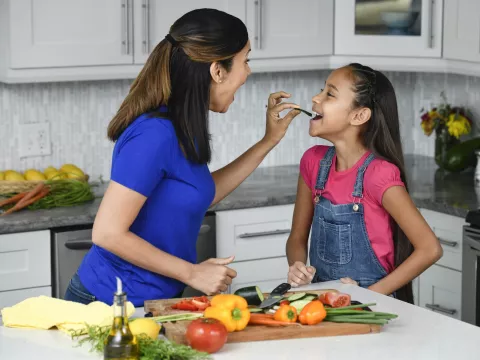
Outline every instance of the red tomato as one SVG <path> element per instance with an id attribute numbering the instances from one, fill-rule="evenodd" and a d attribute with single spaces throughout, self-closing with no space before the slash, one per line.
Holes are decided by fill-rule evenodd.
<path id="1" fill-rule="evenodd" d="M 290 301 L 286 300 L 282 300 L 279 304 L 280 306 L 285 305 L 290 305 Z"/>
<path id="2" fill-rule="evenodd" d="M 225 326 L 217 319 L 209 318 L 200 318 L 191 322 L 187 328 L 186 333 L 186 339 L 189 346 L 199 351 L 210 353 L 215 353 L 223 347 L 227 340 L 228 333 Z"/>
<path id="3" fill-rule="evenodd" d="M 346 306 L 350 306 L 351 300 L 350 295 L 341 293 L 328 292 L 323 294 L 319 295 L 319 300 L 325 305 L 329 305 L 334 308 Z"/>

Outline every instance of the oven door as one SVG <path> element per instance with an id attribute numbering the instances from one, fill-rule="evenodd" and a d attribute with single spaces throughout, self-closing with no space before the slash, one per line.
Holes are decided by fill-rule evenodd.
<path id="1" fill-rule="evenodd" d="M 479 284 L 480 276 L 478 264 L 480 257 L 480 229 L 465 226 L 463 230 L 463 247 L 462 270 L 462 320 L 473 325 L 480 326 L 480 288 Z"/>

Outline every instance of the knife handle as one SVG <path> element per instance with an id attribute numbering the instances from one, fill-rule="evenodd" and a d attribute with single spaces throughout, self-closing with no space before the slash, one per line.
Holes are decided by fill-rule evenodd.
<path id="1" fill-rule="evenodd" d="M 282 295 L 286 293 L 287 291 L 291 289 L 291 285 L 287 283 L 282 283 L 274 289 L 271 293 L 272 294 L 277 294 Z"/>

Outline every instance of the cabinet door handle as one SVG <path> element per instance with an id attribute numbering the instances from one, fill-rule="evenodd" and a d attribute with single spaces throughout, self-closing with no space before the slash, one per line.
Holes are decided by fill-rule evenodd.
<path id="1" fill-rule="evenodd" d="M 127 0 L 122 0 L 121 4 L 122 10 L 122 27 L 121 25 L 122 31 L 122 53 L 124 54 L 128 54 L 128 7 Z"/>
<path id="2" fill-rule="evenodd" d="M 433 27 L 434 23 L 435 3 L 435 0 L 431 0 L 430 5 L 429 22 L 428 39 L 428 46 L 429 48 L 433 48 L 434 46 L 434 31 Z"/>
<path id="3" fill-rule="evenodd" d="M 238 237 L 241 238 L 248 238 L 266 236 L 275 235 L 286 234 L 290 233 L 291 230 L 289 229 L 284 229 L 282 230 L 277 230 L 261 232 L 249 233 L 244 233 L 239 235 Z"/>
<path id="4" fill-rule="evenodd" d="M 205 234 L 209 232 L 211 228 L 209 225 L 203 224 L 205 225 L 201 225 L 200 229 L 199 234 Z"/>
<path id="5" fill-rule="evenodd" d="M 65 243 L 65 247 L 71 250 L 87 250 L 91 248 L 93 244 L 92 241 L 93 240 L 87 239 L 85 240 L 70 240 L 66 242 Z"/>
<path id="6" fill-rule="evenodd" d="M 261 49 L 262 47 L 262 15 L 263 1 L 261 0 L 255 0 L 255 31 L 254 39 L 255 39 L 257 47 L 257 49 Z"/>
<path id="7" fill-rule="evenodd" d="M 439 242 L 443 245 L 451 247 L 455 247 L 459 244 L 457 243 L 459 242 L 453 241 L 446 240 L 442 238 L 438 238 Z"/>
<path id="8" fill-rule="evenodd" d="M 439 312 L 450 315 L 454 315 L 457 311 L 454 309 L 450 309 L 444 308 L 439 305 L 435 304 L 425 304 L 426 308 L 430 309 L 434 311 Z"/>
<path id="9" fill-rule="evenodd" d="M 143 50 L 144 54 L 148 54 L 150 50 L 150 39 L 149 35 L 150 29 L 149 23 L 150 18 L 149 14 L 150 8 L 150 4 L 149 0 L 143 0 L 142 6 L 143 22 L 144 27 L 143 28 L 143 38 L 142 42 L 143 46 Z"/>

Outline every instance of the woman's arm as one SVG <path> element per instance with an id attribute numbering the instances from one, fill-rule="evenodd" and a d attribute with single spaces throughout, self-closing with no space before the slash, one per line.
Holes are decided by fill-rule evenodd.
<path id="1" fill-rule="evenodd" d="M 310 190 L 304 181 L 302 176 L 299 175 L 297 190 L 297 194 L 292 223 L 292 230 L 286 244 L 286 253 L 289 266 L 288 282 L 294 286 L 310 283 L 316 270 L 311 267 L 307 268 L 306 266 L 308 250 L 308 239 L 312 222 L 314 209 L 312 201 L 312 195 Z"/>
<path id="2" fill-rule="evenodd" d="M 369 289 L 383 294 L 389 295 L 415 278 L 441 258 L 443 254 L 443 250 L 438 240 L 428 224 L 415 206 L 406 190 L 403 186 L 394 186 L 385 191 L 382 201 L 383 206 L 396 222 L 403 231 L 414 247 L 413 253 L 400 265 L 392 272 L 384 278 L 376 283 L 370 286 Z"/>
<path id="3" fill-rule="evenodd" d="M 216 192 L 212 205 L 217 203 L 223 199 L 235 189 L 256 169 L 266 156 L 281 140 L 284 136 L 291 122 L 300 112 L 295 110 L 289 111 L 284 118 L 279 118 L 279 113 L 284 110 L 298 107 L 298 105 L 287 103 L 280 103 L 282 99 L 290 97 L 290 95 L 284 92 L 278 92 L 270 95 L 268 102 L 268 106 L 266 124 L 266 132 L 264 138 L 231 163 L 220 169 L 212 173 L 216 188 Z"/>
<path id="4" fill-rule="evenodd" d="M 111 181 L 103 198 L 94 222 L 92 239 L 95 244 L 111 252 L 125 260 L 135 265 L 148 270 L 180 281 L 207 294 L 213 294 L 226 290 L 228 286 L 236 275 L 236 271 L 224 266 L 233 261 L 233 258 L 225 259 L 211 259 L 198 265 L 190 263 L 161 250 L 129 231 L 130 227 L 146 200 L 146 197 L 118 183 Z"/>

